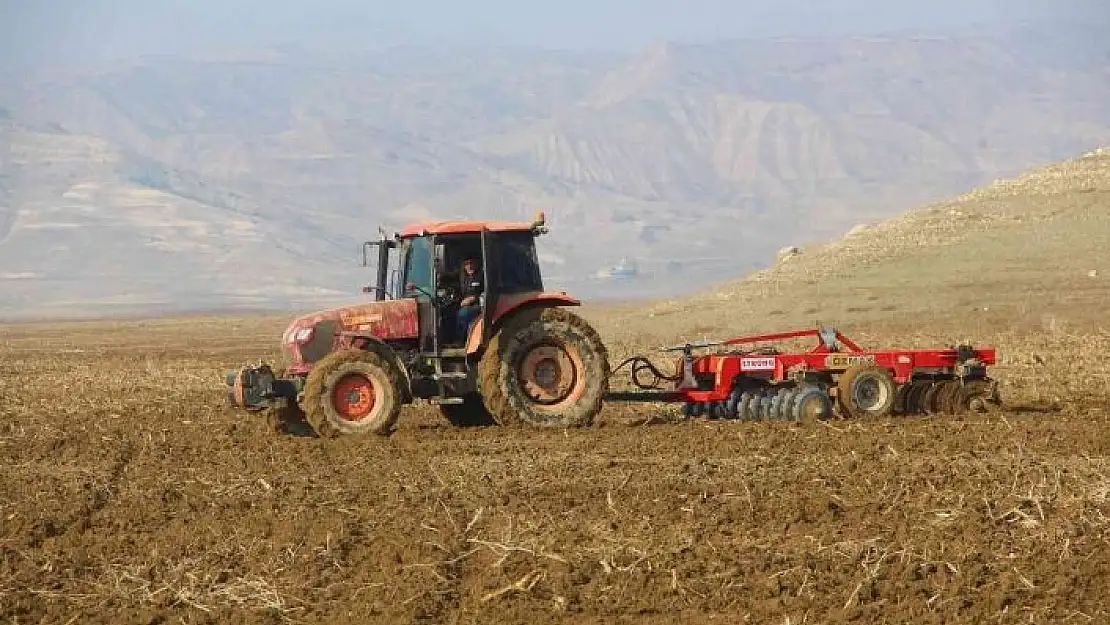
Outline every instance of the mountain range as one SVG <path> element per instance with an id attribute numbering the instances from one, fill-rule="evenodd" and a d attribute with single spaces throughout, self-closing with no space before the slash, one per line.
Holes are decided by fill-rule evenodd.
<path id="1" fill-rule="evenodd" d="M 738 277 L 774 262 L 778 248 L 837 237 L 848 229 L 1110 143 L 1110 50 L 1101 25 L 1082 26 L 1015 26 L 931 36 L 734 40 L 699 45 L 662 43 L 633 54 L 444 46 L 392 46 L 346 54 L 289 48 L 261 49 L 212 57 L 157 56 L 62 68 L 41 67 L 0 75 L 0 316 L 9 317 L 245 307 L 274 308 L 323 305 L 355 298 L 370 274 L 359 266 L 361 241 L 414 220 L 442 218 L 528 219 L 544 209 L 553 232 L 539 243 L 549 284 L 591 297 L 625 293 L 672 294 Z M 598 272 L 629 259 L 642 276 L 622 284 L 598 278 Z"/>

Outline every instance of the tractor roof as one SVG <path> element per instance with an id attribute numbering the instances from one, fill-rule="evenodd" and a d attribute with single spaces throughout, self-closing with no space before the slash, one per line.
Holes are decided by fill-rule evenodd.
<path id="1" fill-rule="evenodd" d="M 408 225 L 400 233 L 402 237 L 418 236 L 424 234 L 454 234 L 477 233 L 485 229 L 492 231 L 531 231 L 543 226 L 544 220 L 543 213 L 540 213 L 536 222 L 486 221 L 477 220 L 471 221 L 437 221 L 421 222 Z"/>

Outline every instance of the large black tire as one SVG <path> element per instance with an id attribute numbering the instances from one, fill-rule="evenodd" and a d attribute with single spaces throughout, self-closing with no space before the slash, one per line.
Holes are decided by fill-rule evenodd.
<path id="1" fill-rule="evenodd" d="M 562 307 L 524 309 L 506 321 L 490 339 L 479 363 L 479 387 L 485 407 L 496 422 L 503 425 L 522 422 L 538 427 L 584 427 L 592 424 L 609 390 L 610 369 L 607 350 L 598 333 L 582 318 Z"/>
<path id="2" fill-rule="evenodd" d="M 496 425 L 495 421 L 484 404 L 480 395 L 476 393 L 471 393 L 464 396 L 462 404 L 439 404 L 440 412 L 451 424 L 457 427 L 478 427 Z"/>
<path id="3" fill-rule="evenodd" d="M 348 349 L 331 353 L 316 363 L 306 379 L 301 407 L 309 424 L 319 436 L 376 434 L 387 435 L 392 432 L 400 413 L 401 403 L 401 375 L 391 363 L 374 352 L 355 349 Z"/>
<path id="4" fill-rule="evenodd" d="M 857 417 L 885 417 L 891 415 L 897 396 L 897 389 L 890 371 L 882 367 L 858 364 L 851 367 L 841 374 L 837 382 L 838 403 L 847 416 Z"/>

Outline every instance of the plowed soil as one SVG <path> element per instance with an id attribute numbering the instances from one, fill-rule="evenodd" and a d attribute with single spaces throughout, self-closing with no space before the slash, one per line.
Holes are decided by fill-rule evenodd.
<path id="1" fill-rule="evenodd" d="M 1094 623 L 1110 621 L 1110 447 L 1104 374 L 1092 369 L 1077 393 L 1057 378 L 1068 370 L 1041 366 L 1058 352 L 1022 353 L 998 372 L 1011 403 L 1002 414 L 832 422 L 818 425 L 680 420 L 674 407 L 608 405 L 598 425 L 587 429 L 453 428 L 431 408 L 406 408 L 394 436 L 327 440 L 272 429 L 264 420 L 226 407 L 221 375 L 240 363 L 272 357 L 281 321 L 196 319 L 0 327 L 0 620 L 15 623 L 659 623 Z M 1092 334 L 1043 344 L 1102 351 L 1108 337 Z"/>

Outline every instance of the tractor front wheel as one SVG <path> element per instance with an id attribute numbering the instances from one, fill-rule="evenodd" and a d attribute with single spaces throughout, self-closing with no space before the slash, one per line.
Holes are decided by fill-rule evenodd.
<path id="1" fill-rule="evenodd" d="M 316 363 L 305 382 L 304 395 L 301 405 L 307 421 L 319 436 L 375 434 L 386 435 L 391 433 L 400 413 L 401 403 L 399 374 L 390 363 L 374 352 L 354 349 L 349 349 L 331 353 Z"/>
<path id="2" fill-rule="evenodd" d="M 582 318 L 562 308 L 546 308 L 539 311 L 524 311 L 521 317 L 508 320 L 490 341 L 479 365 L 481 394 L 489 412 L 501 425 L 521 420 L 531 425 L 542 427 L 581 427 L 591 425 L 599 412 L 609 387 L 609 367 L 607 350 L 596 331 Z"/>

